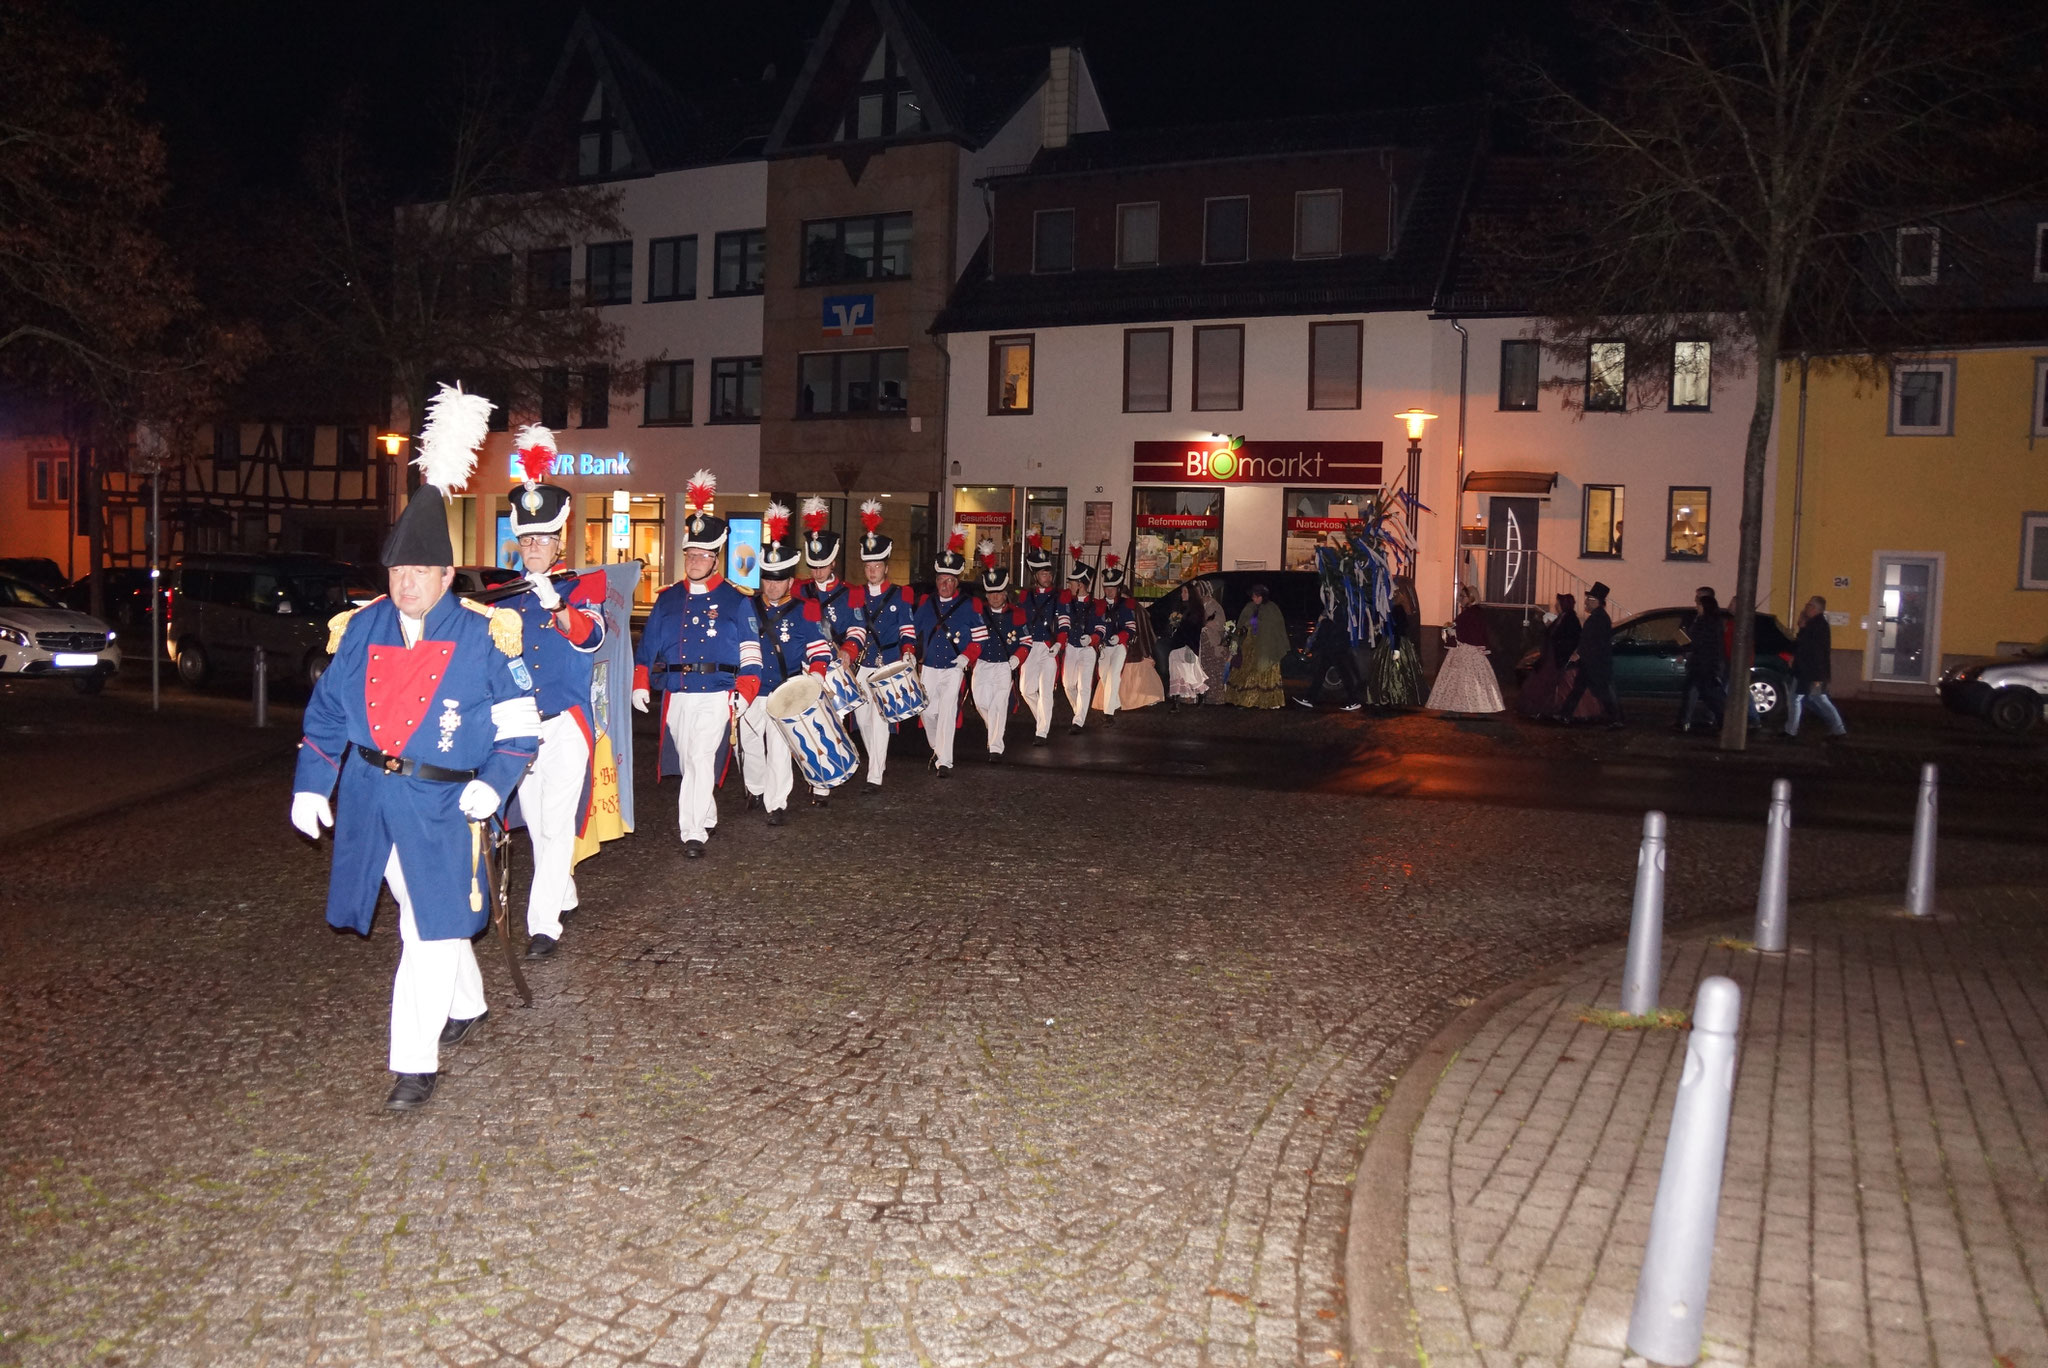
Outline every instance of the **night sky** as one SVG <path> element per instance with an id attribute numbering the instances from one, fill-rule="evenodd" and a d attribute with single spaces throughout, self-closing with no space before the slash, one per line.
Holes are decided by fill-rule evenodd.
<path id="1" fill-rule="evenodd" d="M 364 110 L 363 130 L 380 156 L 402 178 L 463 67 L 488 51 L 538 95 L 580 5 L 576 0 L 351 0 L 347 3 L 284 3 L 266 0 L 77 0 L 80 17 L 114 39 L 149 90 L 149 110 L 170 135 L 182 188 L 259 188 L 292 178 L 305 142 L 351 92 Z M 1482 54 L 1496 37 L 1554 33 L 1562 0 L 1182 0 L 1039 0 L 1022 6 L 975 0 L 913 0 L 930 25 L 961 51 L 1077 37 L 1087 49 L 1116 126 L 1182 124 L 1433 102 L 1483 90 Z M 769 64 L 792 76 L 831 0 L 603 0 L 589 7 L 680 85 L 699 88 L 758 78 Z"/>

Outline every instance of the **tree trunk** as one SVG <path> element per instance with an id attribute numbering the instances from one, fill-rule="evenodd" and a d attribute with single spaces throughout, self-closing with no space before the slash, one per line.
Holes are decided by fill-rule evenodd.
<path id="1" fill-rule="evenodd" d="M 1744 750 L 1748 731 L 1750 667 L 1754 646 L 1754 624 L 1763 531 L 1766 468 L 1779 382 L 1777 328 L 1759 329 L 1756 344 L 1756 392 L 1745 452 L 1737 581 L 1733 599 L 1734 631 L 1728 662 L 1729 679 L 1720 742 L 1721 749 Z"/>

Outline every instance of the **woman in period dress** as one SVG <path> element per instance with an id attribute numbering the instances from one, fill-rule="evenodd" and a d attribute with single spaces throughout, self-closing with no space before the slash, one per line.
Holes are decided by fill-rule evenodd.
<path id="1" fill-rule="evenodd" d="M 1577 648 L 1581 626 L 1576 610 L 1576 597 L 1568 592 L 1556 595 L 1554 616 L 1546 628 L 1535 666 L 1519 690 L 1517 710 L 1524 717 L 1545 718 L 1555 714 L 1567 690 L 1569 679 L 1568 663 Z"/>
<path id="2" fill-rule="evenodd" d="M 1134 633 L 1120 677 L 1120 708 L 1126 712 L 1165 702 L 1165 689 L 1155 663 L 1155 637 L 1147 602 L 1134 602 Z M 1107 682 L 1099 680 L 1095 705 L 1099 710 L 1107 691 Z"/>
<path id="3" fill-rule="evenodd" d="M 1489 659 L 1487 625 L 1468 588 L 1460 588 L 1459 599 L 1462 608 L 1446 637 L 1450 647 L 1441 666 L 1427 704 L 1430 709 L 1460 715 L 1502 712 L 1504 706 Z"/>
<path id="4" fill-rule="evenodd" d="M 1231 671 L 1226 701 L 1235 706 L 1259 709 L 1277 709 L 1286 705 L 1280 666 L 1290 646 L 1284 615 L 1268 598 L 1265 584 L 1253 584 L 1250 600 L 1239 615 L 1238 661 Z"/>
<path id="5" fill-rule="evenodd" d="M 1163 643 L 1168 675 L 1167 687 L 1169 711 L 1177 711 L 1182 702 L 1198 703 L 1210 685 L 1201 661 L 1203 629 L 1206 621 L 1206 602 L 1191 584 L 1183 583 L 1176 591 L 1169 609 L 1169 632 Z"/>
<path id="6" fill-rule="evenodd" d="M 1207 580 L 1196 580 L 1196 591 L 1202 603 L 1202 625 L 1200 629 L 1199 662 L 1206 679 L 1206 688 L 1199 702 L 1221 705 L 1225 700 L 1227 669 L 1230 657 L 1225 641 L 1228 616 L 1216 597 L 1212 583 Z"/>

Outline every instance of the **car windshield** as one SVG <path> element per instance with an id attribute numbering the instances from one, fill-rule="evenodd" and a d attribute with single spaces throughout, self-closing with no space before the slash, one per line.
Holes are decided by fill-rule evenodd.
<path id="1" fill-rule="evenodd" d="M 292 597 L 301 609 L 308 612 L 333 612 L 348 608 L 352 603 L 347 578 L 337 575 L 293 575 L 289 580 Z"/>
<path id="2" fill-rule="evenodd" d="M 0 580 L 0 603 L 28 607 L 51 608 L 56 606 L 51 601 L 27 584 L 17 580 Z"/>

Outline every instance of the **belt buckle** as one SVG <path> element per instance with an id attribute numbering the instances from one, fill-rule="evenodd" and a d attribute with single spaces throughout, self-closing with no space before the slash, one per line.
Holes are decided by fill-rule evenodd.
<path id="1" fill-rule="evenodd" d="M 404 762 L 401 756 L 386 755 L 381 762 L 382 770 L 388 774 L 397 774 L 402 770 Z"/>

